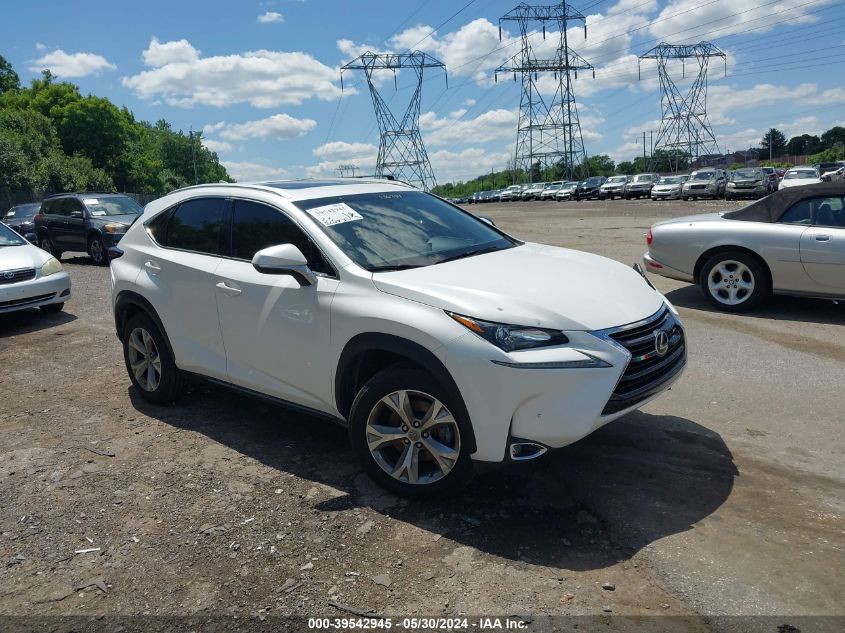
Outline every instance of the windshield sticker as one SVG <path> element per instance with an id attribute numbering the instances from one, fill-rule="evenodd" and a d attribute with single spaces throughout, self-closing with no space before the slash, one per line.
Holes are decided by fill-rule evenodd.
<path id="1" fill-rule="evenodd" d="M 106 211 L 102 210 L 90 210 L 90 212 L 91 216 L 100 217 L 100 216 L 104 216 L 106 215 Z"/>
<path id="2" fill-rule="evenodd" d="M 98 205 L 99 203 L 98 199 L 88 198 L 90 199 L 85 199 L 83 200 L 86 205 Z"/>
<path id="3" fill-rule="evenodd" d="M 328 227 L 343 223 L 362 220 L 364 218 L 348 205 L 343 202 L 314 208 L 307 211 L 311 216 L 325 226 Z"/>

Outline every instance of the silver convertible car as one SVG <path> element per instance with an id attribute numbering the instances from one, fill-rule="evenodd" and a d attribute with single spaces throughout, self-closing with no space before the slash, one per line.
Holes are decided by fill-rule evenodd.
<path id="1" fill-rule="evenodd" d="M 644 257 L 645 270 L 666 277 L 697 284 L 715 307 L 728 311 L 749 310 L 760 304 L 770 293 L 845 300 L 845 182 L 831 182 L 780 190 L 737 211 L 678 218 L 653 225 L 646 236 L 648 250 Z"/>

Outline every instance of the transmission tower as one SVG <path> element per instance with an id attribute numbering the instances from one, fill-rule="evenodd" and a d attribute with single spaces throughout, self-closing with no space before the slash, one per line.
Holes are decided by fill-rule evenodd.
<path id="1" fill-rule="evenodd" d="M 367 52 L 341 67 L 341 87 L 343 87 L 343 70 L 363 70 L 370 90 L 380 134 L 380 139 L 376 170 L 376 177 L 390 176 L 414 184 L 427 191 L 437 184 L 419 130 L 419 120 L 422 82 L 424 68 L 441 68 L 445 71 L 445 65 L 427 53 L 417 51 L 403 54 L 378 54 Z M 374 74 L 380 71 L 393 71 L 395 85 L 396 71 L 402 69 L 410 69 L 416 74 L 416 86 L 400 122 L 396 118 L 379 92 L 374 80 Z"/>
<path id="2" fill-rule="evenodd" d="M 645 58 L 657 60 L 661 89 L 661 123 L 654 149 L 667 152 L 672 170 L 677 171 L 681 168 L 681 162 L 687 155 L 693 163 L 703 156 L 721 153 L 708 118 L 706 104 L 708 66 L 711 58 L 722 57 L 727 73 L 726 54 L 709 42 L 701 42 L 697 44 L 677 45 L 661 43 L 639 57 L 639 66 Z M 681 78 L 686 79 L 686 64 L 697 68 L 697 77 L 683 94 L 670 74 L 669 63 L 675 60 L 681 60 Z"/>
<path id="3" fill-rule="evenodd" d="M 516 166 L 531 175 L 534 164 L 539 162 L 541 170 L 555 166 L 562 170 L 562 177 L 573 179 L 588 175 L 585 149 L 575 99 L 573 80 L 579 71 L 590 70 L 595 75 L 594 67 L 569 47 L 567 29 L 570 22 L 583 22 L 585 39 L 587 33 L 585 16 L 564 2 L 549 6 L 533 6 L 523 3 L 514 8 L 499 19 L 500 41 L 503 22 L 516 22 L 521 35 L 522 45 L 520 52 L 494 71 L 496 82 L 500 73 L 512 73 L 516 82 L 517 73 L 521 75 L 522 85 L 515 157 Z M 544 41 L 548 30 L 557 30 L 558 41 L 553 58 L 548 59 L 538 58 L 531 43 L 531 37 L 536 35 L 536 26 L 539 22 Z M 541 74 L 553 73 L 556 83 L 554 95 L 544 97 L 538 87 Z"/>

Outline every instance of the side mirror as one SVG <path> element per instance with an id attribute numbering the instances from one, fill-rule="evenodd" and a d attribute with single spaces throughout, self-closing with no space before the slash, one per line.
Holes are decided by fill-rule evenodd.
<path id="1" fill-rule="evenodd" d="M 252 259 L 252 264 L 257 271 L 266 274 L 291 275 L 303 286 L 315 285 L 317 281 L 316 275 L 308 267 L 306 258 L 298 248 L 292 244 L 288 243 L 269 247 L 256 252 Z"/>
<path id="2" fill-rule="evenodd" d="M 83 217 L 83 212 L 81 211 L 71 211 L 70 216 L 71 218 L 82 219 Z"/>

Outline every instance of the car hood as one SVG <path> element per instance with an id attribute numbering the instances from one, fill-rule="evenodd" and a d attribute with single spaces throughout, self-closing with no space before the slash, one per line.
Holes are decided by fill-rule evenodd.
<path id="1" fill-rule="evenodd" d="M 663 303 L 663 297 L 652 289 L 634 269 L 610 259 L 579 251 L 537 244 L 527 243 L 518 247 L 421 268 L 373 274 L 373 283 L 383 292 L 446 310 L 489 321 L 566 330 L 598 330 L 638 321 L 655 313 Z"/>
<path id="2" fill-rule="evenodd" d="M 51 256 L 46 252 L 31 244 L 24 244 L 26 245 L 0 247 L 0 271 L 27 268 L 40 268 Z"/>
<path id="3" fill-rule="evenodd" d="M 673 224 L 690 224 L 699 222 L 716 221 L 730 221 L 723 217 L 723 212 L 715 212 L 717 213 L 700 214 L 680 217 L 670 219 L 655 223 L 652 227 L 663 226 Z"/>
<path id="4" fill-rule="evenodd" d="M 682 186 L 679 182 L 674 184 L 670 183 L 664 184 L 657 184 L 653 186 L 654 189 L 661 190 L 669 190 L 679 188 Z"/>

